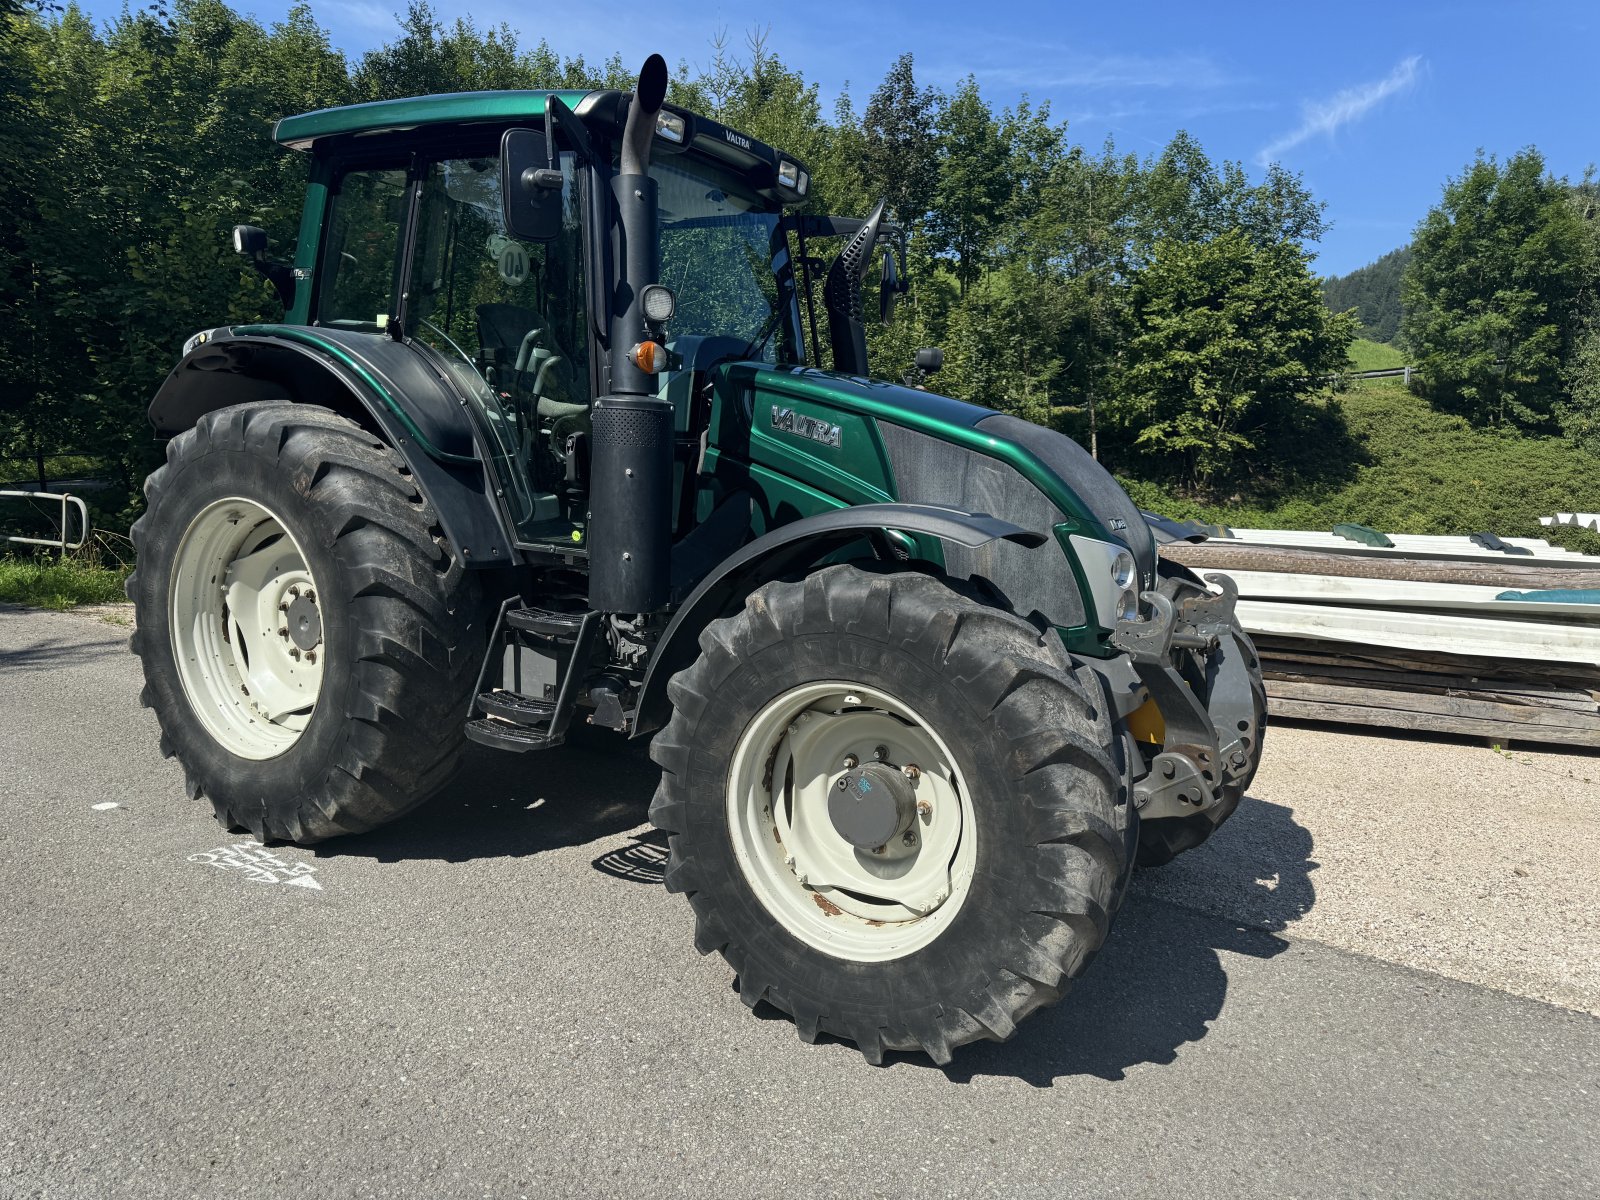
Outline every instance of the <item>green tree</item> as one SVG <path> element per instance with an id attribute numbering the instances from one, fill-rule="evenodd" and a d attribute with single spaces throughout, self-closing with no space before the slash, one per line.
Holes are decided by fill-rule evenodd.
<path id="1" fill-rule="evenodd" d="M 1292 422 L 1295 410 L 1317 379 L 1344 365 L 1356 323 L 1348 314 L 1328 314 L 1304 252 L 1288 241 L 1262 248 L 1237 229 L 1203 241 L 1159 241 L 1152 248 L 1152 260 L 1135 285 L 1133 302 L 1140 331 L 1129 341 L 1114 414 L 1131 435 L 1132 446 L 1184 481 L 1206 485 L 1235 474 L 1270 447 L 1272 429 Z"/>
<path id="2" fill-rule="evenodd" d="M 915 79 L 913 55 L 905 53 L 896 60 L 868 101 L 860 122 L 861 140 L 861 168 L 869 191 L 886 199 L 890 213 L 907 231 L 920 231 L 932 209 L 939 182 L 938 93 L 930 87 L 919 87 Z"/>
<path id="3" fill-rule="evenodd" d="M 969 75 L 942 107 L 938 124 L 940 140 L 940 175 L 931 227 L 939 249 L 953 257 L 955 274 L 963 295 L 979 277 L 986 264 L 1000 214 L 1010 198 L 1009 157 L 999 122 L 987 102 L 982 98 L 975 79 Z"/>
<path id="4" fill-rule="evenodd" d="M 1584 229 L 1565 184 L 1547 174 L 1542 156 L 1530 147 L 1502 163 L 1480 155 L 1461 176 L 1446 183 L 1442 200 L 1418 225 L 1413 242 L 1413 255 L 1403 280 L 1403 336 L 1418 360 L 1421 392 L 1439 409 L 1456 412 L 1480 426 L 1512 426 L 1535 431 L 1552 430 L 1563 395 L 1563 373 L 1576 332 L 1585 254 Z"/>
<path id="5" fill-rule="evenodd" d="M 1567 397 L 1557 411 L 1563 431 L 1575 443 L 1592 452 L 1600 452 L 1600 188 L 1592 167 L 1571 193 L 1570 202 L 1583 230 L 1583 249 L 1580 267 L 1580 289 L 1574 303 L 1577 325 L 1563 376 Z"/>

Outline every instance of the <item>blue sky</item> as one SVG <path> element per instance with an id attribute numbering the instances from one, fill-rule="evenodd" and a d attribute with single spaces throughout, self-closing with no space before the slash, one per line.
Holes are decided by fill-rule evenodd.
<path id="1" fill-rule="evenodd" d="M 949 88 L 970 72 L 993 102 L 1006 106 L 1026 94 L 1068 120 L 1073 140 L 1094 146 L 1111 134 L 1121 149 L 1152 154 L 1182 127 L 1197 136 L 1213 158 L 1240 159 L 1254 173 L 1270 158 L 1302 174 L 1333 220 L 1317 265 L 1325 273 L 1344 273 L 1398 246 L 1478 148 L 1502 157 L 1532 143 L 1542 150 L 1553 173 L 1575 177 L 1600 156 L 1600 3 L 1557 0 L 1507 3 L 1182 3 L 929 0 L 834 7 L 718 1 L 638 7 L 480 0 L 468 8 L 434 0 L 443 15 L 470 14 L 481 28 L 507 21 L 530 45 L 545 37 L 562 53 L 602 59 L 615 49 L 631 62 L 659 49 L 671 62 L 707 63 L 719 30 L 737 46 L 750 30 L 767 29 L 770 47 L 820 85 L 825 102 L 846 87 L 862 103 L 898 54 L 910 50 L 922 80 Z M 336 45 L 353 56 L 392 37 L 404 0 L 311 0 Z M 284 0 L 231 0 L 269 23 L 288 8 Z M 89 12 L 113 17 L 121 0 L 89 0 Z"/>

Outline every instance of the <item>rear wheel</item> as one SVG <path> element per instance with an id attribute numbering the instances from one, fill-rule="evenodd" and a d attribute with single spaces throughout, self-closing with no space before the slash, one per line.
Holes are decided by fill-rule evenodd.
<path id="1" fill-rule="evenodd" d="M 806 1041 L 824 1032 L 852 1040 L 874 1062 L 888 1049 L 923 1050 L 941 1064 L 964 1042 L 1008 1038 L 1021 1018 L 1058 998 L 1099 949 L 1123 894 L 1131 846 L 1130 808 L 1107 711 L 1088 671 L 1080 676 L 1057 640 L 949 582 L 913 573 L 882 574 L 836 565 L 798 582 L 769 583 L 752 595 L 741 612 L 712 624 L 701 637 L 702 656 L 670 684 L 674 716 L 651 748 L 664 773 L 650 816 L 670 836 L 669 889 L 687 894 L 696 915 L 698 948 L 720 951 L 735 970 L 745 1003 L 765 1001 L 792 1016 Z"/>
<path id="2" fill-rule="evenodd" d="M 138 617 L 132 647 L 142 660 L 146 682 L 141 699 L 158 714 L 162 752 L 181 761 L 190 796 L 207 796 L 224 825 L 247 828 L 261 838 L 308 842 L 371 828 L 416 806 L 445 783 L 459 760 L 465 715 L 480 655 L 484 608 L 477 583 L 451 560 L 431 509 L 398 454 L 356 425 L 323 408 L 266 401 L 214 411 L 168 444 L 167 463 L 146 481 L 147 511 L 133 527 L 139 567 L 127 584 Z"/>

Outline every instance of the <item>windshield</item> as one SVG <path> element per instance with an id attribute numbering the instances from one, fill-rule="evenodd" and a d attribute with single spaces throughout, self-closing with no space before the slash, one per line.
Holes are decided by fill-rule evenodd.
<path id="1" fill-rule="evenodd" d="M 795 344 L 792 288 L 780 285 L 780 272 L 787 275 L 787 241 L 779 229 L 780 216 L 767 201 L 742 193 L 735 177 L 686 156 L 657 159 L 649 169 L 659 189 L 661 279 L 677 296 L 677 312 L 670 324 L 672 335 L 728 336 L 750 346 L 749 356 L 774 363 L 801 360 Z"/>

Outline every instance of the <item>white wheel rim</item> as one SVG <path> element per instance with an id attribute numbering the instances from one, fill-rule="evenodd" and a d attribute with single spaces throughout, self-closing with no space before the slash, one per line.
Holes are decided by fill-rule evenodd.
<path id="1" fill-rule="evenodd" d="M 212 737 L 233 755 L 252 760 L 271 759 L 292 747 L 306 728 L 320 691 L 325 659 L 317 584 L 296 541 L 281 520 L 258 502 L 235 497 L 216 501 L 197 515 L 183 535 L 173 565 L 171 588 L 171 638 L 178 675 L 191 707 Z"/>
<path id="2" fill-rule="evenodd" d="M 880 962 L 905 956 L 931 943 L 948 927 L 970 890 L 976 859 L 976 822 L 970 792 L 947 745 L 910 705 L 880 690 L 843 682 L 819 682 L 795 688 L 765 705 L 742 733 L 730 767 L 726 809 L 736 858 L 756 897 L 792 936 L 832 956 L 859 962 Z M 885 761 L 901 768 L 913 766 L 917 814 L 911 828 L 876 852 L 858 849 L 835 829 L 828 810 L 829 795 L 850 768 L 849 755 L 866 764 L 882 748 Z"/>

